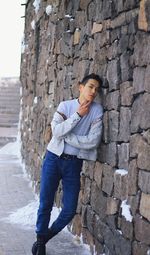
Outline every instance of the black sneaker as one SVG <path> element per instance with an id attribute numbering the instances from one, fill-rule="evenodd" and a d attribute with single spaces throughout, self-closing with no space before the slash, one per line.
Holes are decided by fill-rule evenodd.
<path id="1" fill-rule="evenodd" d="M 32 254 L 35 255 L 46 255 L 46 253 L 45 240 L 44 236 L 40 235 L 37 235 L 37 241 L 33 244 L 32 249 Z"/>

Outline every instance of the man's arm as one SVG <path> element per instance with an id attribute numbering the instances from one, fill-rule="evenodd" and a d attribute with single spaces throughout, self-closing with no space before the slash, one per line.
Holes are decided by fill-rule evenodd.
<path id="1" fill-rule="evenodd" d="M 89 132 L 88 135 L 84 136 L 76 135 L 73 133 L 68 134 L 65 138 L 65 142 L 77 148 L 82 149 L 90 149 L 97 148 L 100 142 L 102 133 L 102 116 L 99 117 L 99 118 L 95 120 L 92 124 Z"/>
<path id="2" fill-rule="evenodd" d="M 54 136 L 58 138 L 64 138 L 65 134 L 66 135 L 77 125 L 81 118 L 76 112 L 68 118 L 69 119 L 64 120 L 63 113 L 57 112 L 55 112 L 54 116 L 51 123 L 53 137 Z"/>

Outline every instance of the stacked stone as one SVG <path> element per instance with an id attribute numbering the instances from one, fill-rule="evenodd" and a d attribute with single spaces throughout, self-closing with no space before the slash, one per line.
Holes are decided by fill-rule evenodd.
<path id="1" fill-rule="evenodd" d="M 83 236 L 83 240 L 91 245 L 91 253 L 100 254 L 104 253 L 114 255 L 145 255 L 150 253 L 150 113 L 149 109 L 150 101 L 150 20 L 150 5 L 149 0 L 116 1 L 100 0 L 82 0 L 72 1 L 48 0 L 41 1 L 39 6 L 35 5 L 35 1 L 28 1 L 26 7 L 25 37 L 23 47 L 21 70 L 21 79 L 23 87 L 22 134 L 22 152 L 27 168 L 31 171 L 32 178 L 38 188 L 41 161 L 50 136 L 50 122 L 53 114 L 59 102 L 78 95 L 77 83 L 87 74 L 93 72 L 97 73 L 104 78 L 101 98 L 104 106 L 103 131 L 102 142 L 98 151 L 98 159 L 97 163 L 89 162 L 84 162 L 81 188 L 79 200 L 78 213 L 71 225 L 73 233 Z M 57 193 L 57 204 L 60 204 L 61 191 Z"/>

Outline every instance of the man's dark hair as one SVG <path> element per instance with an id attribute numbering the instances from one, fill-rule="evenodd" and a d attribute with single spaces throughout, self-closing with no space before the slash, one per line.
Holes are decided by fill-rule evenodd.
<path id="1" fill-rule="evenodd" d="M 99 82 L 100 87 L 101 86 L 103 82 L 101 77 L 98 75 L 94 73 L 92 73 L 84 77 L 80 83 L 80 84 L 84 84 L 85 85 L 88 81 L 89 79 L 93 79 Z"/>

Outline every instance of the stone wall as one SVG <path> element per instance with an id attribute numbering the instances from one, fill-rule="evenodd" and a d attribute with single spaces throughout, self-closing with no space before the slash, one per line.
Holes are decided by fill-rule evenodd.
<path id="1" fill-rule="evenodd" d="M 82 79 L 84 75 L 93 72 L 97 73 L 104 78 L 101 98 L 104 106 L 104 115 L 103 122 L 104 126 L 102 142 L 99 148 L 97 162 L 84 162 L 83 173 L 81 179 L 82 186 L 79 199 L 77 214 L 72 223 L 70 228 L 73 233 L 83 237 L 83 241 L 91 245 L 91 253 L 100 254 L 105 253 L 111 255 L 143 255 L 150 254 L 150 117 L 150 0 L 110 0 L 78 0 L 74 1 L 62 0 L 48 0 L 46 1 L 28 1 L 26 5 L 25 30 L 21 66 L 21 80 L 23 89 L 22 104 L 22 123 L 21 127 L 22 141 L 22 154 L 37 191 L 39 187 L 39 181 L 41 161 L 51 134 L 50 127 L 51 118 L 57 106 L 60 101 L 78 96 L 77 82 Z M 61 192 L 57 192 L 56 200 L 59 207 Z"/>

